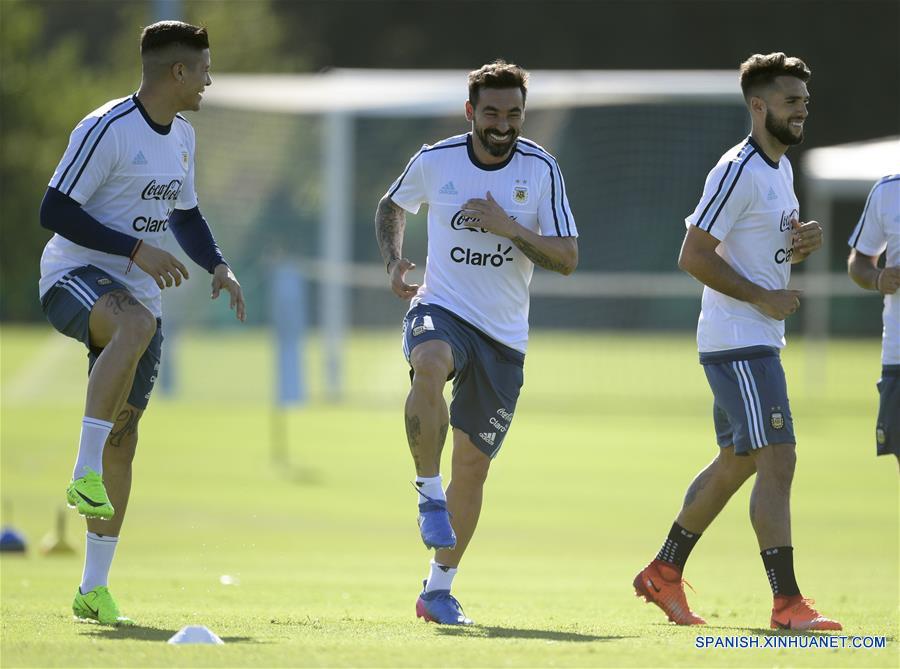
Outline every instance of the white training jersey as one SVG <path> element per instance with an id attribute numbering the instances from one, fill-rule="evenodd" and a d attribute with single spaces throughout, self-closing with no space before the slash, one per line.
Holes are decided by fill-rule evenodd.
<path id="1" fill-rule="evenodd" d="M 168 227 L 168 218 L 173 209 L 190 209 L 198 205 L 194 185 L 195 137 L 193 127 L 178 114 L 170 126 L 160 126 L 151 120 L 135 96 L 109 102 L 86 116 L 72 132 L 68 146 L 49 184 L 81 204 L 84 210 L 102 224 L 159 247 L 163 246 Z M 41 260 L 40 294 L 44 295 L 67 271 L 90 264 L 98 267 L 129 289 L 133 295 L 157 316 L 161 317 L 161 291 L 151 277 L 134 264 L 126 274 L 129 258 L 86 248 L 55 234 L 46 245 Z"/>
<path id="2" fill-rule="evenodd" d="M 472 198 L 485 199 L 487 191 L 508 214 L 524 227 L 543 236 L 578 237 L 575 221 L 567 199 L 563 178 L 555 158 L 538 145 L 521 137 L 507 160 L 497 165 L 481 165 L 473 152 L 471 134 L 462 134 L 422 148 L 409 162 L 405 170 L 386 193 L 393 202 L 412 213 L 417 213 L 423 202 L 428 204 L 428 254 L 424 280 L 410 307 L 423 303 L 444 307 L 500 343 L 522 352 L 527 349 L 529 302 L 528 288 L 535 266 L 510 240 L 479 229 L 466 227 L 474 222 L 461 213 L 463 203 Z"/>
<path id="3" fill-rule="evenodd" d="M 861 217 L 849 240 L 849 245 L 864 255 L 876 257 L 887 251 L 885 267 L 900 267 L 900 173 L 879 179 L 870 192 Z M 900 290 L 891 295 L 884 295 L 882 365 L 900 365 Z"/>
<path id="4" fill-rule="evenodd" d="M 784 155 L 776 164 L 769 159 L 751 136 L 723 155 L 707 177 L 702 197 L 694 212 L 685 219 L 687 226 L 695 225 L 721 241 L 715 251 L 741 276 L 766 289 L 786 289 L 790 278 L 792 250 L 792 220 L 799 220 L 799 204 L 793 189 L 793 176 L 791 164 Z M 785 346 L 784 322 L 767 316 L 748 303 L 729 297 L 704 285 L 697 335 L 699 352 L 710 352 L 761 345 L 781 348 Z"/>

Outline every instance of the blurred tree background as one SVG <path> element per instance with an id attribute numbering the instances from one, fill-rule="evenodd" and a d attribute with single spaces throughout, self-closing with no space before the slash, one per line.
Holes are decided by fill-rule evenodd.
<path id="1" fill-rule="evenodd" d="M 533 69 L 734 69 L 749 53 L 781 50 L 805 58 L 812 67 L 812 116 L 806 143 L 791 155 L 795 165 L 807 148 L 900 133 L 900 4 L 894 0 L 665 0 L 559 1 L 301 0 L 185 0 L 179 3 L 184 20 L 208 26 L 212 40 L 213 79 L 216 72 L 309 72 L 335 67 L 470 68 L 500 56 Z M 40 252 L 49 235 L 38 223 L 37 212 L 45 187 L 66 145 L 70 131 L 85 114 L 110 99 L 135 91 L 141 78 L 137 43 L 141 27 L 156 19 L 162 0 L 0 0 L 0 283 L 0 319 L 29 320 L 41 318 L 37 297 Z M 857 202 L 835 213 L 849 227 L 859 215 Z M 845 249 L 837 248 L 832 265 L 837 266 Z"/>

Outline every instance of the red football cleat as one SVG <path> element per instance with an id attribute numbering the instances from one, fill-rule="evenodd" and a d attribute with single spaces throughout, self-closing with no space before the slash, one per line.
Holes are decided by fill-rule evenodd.
<path id="1" fill-rule="evenodd" d="M 654 603 L 664 612 L 670 621 L 679 625 L 700 625 L 707 624 L 705 620 L 691 611 L 687 602 L 683 586 L 685 582 L 681 577 L 681 573 L 673 566 L 655 559 L 635 577 L 633 584 L 637 596 L 642 597 L 649 603 Z"/>
<path id="2" fill-rule="evenodd" d="M 800 594 L 791 597 L 776 596 L 771 617 L 771 628 L 776 629 L 807 631 L 842 631 L 842 626 L 839 622 L 827 618 L 818 613 L 812 606 L 814 600 L 803 598 Z"/>

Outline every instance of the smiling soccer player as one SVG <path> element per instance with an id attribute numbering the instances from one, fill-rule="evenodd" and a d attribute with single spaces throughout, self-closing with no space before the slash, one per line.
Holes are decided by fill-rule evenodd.
<path id="1" fill-rule="evenodd" d="M 381 200 L 376 215 L 376 232 L 394 294 L 412 303 L 404 321 L 403 350 L 411 369 L 412 387 L 405 406 L 406 432 L 417 475 L 420 533 L 425 546 L 436 549 L 429 576 L 416 605 L 417 616 L 443 624 L 472 624 L 449 591 L 458 566 L 474 532 L 481 512 L 483 487 L 492 458 L 496 457 L 511 426 L 521 386 L 528 335 L 529 285 L 535 265 L 566 275 L 574 271 L 578 259 L 577 232 L 557 161 L 540 146 L 520 136 L 525 116 L 527 72 L 515 65 L 497 61 L 470 73 L 465 113 L 473 131 L 421 148 Z M 405 275 L 414 265 L 402 253 L 405 211 L 416 213 L 422 204 L 428 204 L 428 259 L 422 286 L 407 284 Z M 440 473 L 441 453 L 449 426 L 453 427 L 452 480 L 445 494 Z M 453 379 L 453 397 L 449 413 L 441 392 L 449 379 Z"/>
<path id="2" fill-rule="evenodd" d="M 788 289 L 790 266 L 822 247 L 822 229 L 815 221 L 801 223 L 790 162 L 785 156 L 788 147 L 802 142 L 807 117 L 809 68 L 798 58 L 775 53 L 751 56 L 740 67 L 740 83 L 752 120 L 751 135 L 726 152 L 708 175 L 699 205 L 686 220 L 687 231 L 677 264 L 704 285 L 697 336 L 700 358 L 714 397 L 713 414 L 719 454 L 690 484 L 681 510 L 656 558 L 634 578 L 635 593 L 660 607 L 671 621 L 681 625 L 705 624 L 704 619 L 690 610 L 684 593 L 682 573 L 689 554 L 704 531 L 747 479 L 756 474 L 750 505 L 750 516 L 774 599 L 770 623 L 772 627 L 805 630 L 841 630 L 841 625 L 820 615 L 801 594 L 794 573 L 790 510 L 790 494 L 796 459 L 793 423 L 779 351 L 785 346 L 784 320 L 799 308 L 800 292 Z"/>

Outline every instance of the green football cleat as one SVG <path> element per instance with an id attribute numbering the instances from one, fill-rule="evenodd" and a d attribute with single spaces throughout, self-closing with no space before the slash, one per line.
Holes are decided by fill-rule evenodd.
<path id="1" fill-rule="evenodd" d="M 77 619 L 97 622 L 103 625 L 118 626 L 133 626 L 134 622 L 120 613 L 119 609 L 106 586 L 98 586 L 83 595 L 79 587 L 72 605 L 73 613 Z"/>
<path id="2" fill-rule="evenodd" d="M 70 482 L 66 492 L 68 506 L 77 510 L 79 514 L 87 518 L 95 518 L 103 520 L 108 520 L 112 518 L 115 512 L 113 507 L 109 500 L 102 480 L 99 474 L 87 467 L 87 474 Z"/>

